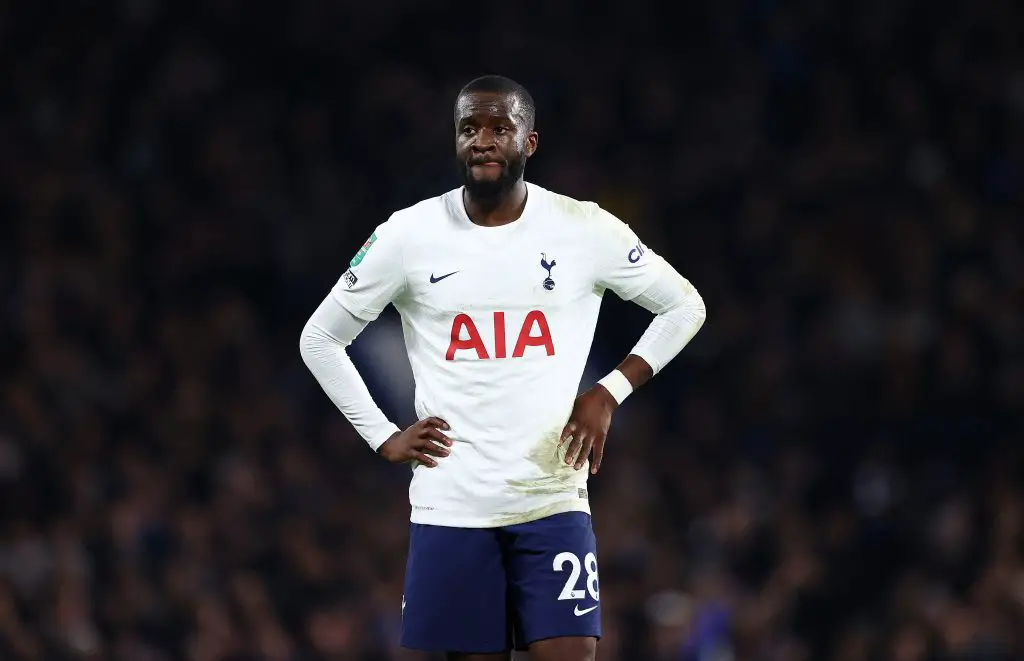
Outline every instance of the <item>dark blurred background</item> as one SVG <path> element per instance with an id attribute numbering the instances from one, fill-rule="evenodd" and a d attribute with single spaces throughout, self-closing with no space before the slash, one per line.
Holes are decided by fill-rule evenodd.
<path id="1" fill-rule="evenodd" d="M 479 74 L 502 73 L 523 82 L 536 96 L 541 148 L 526 172 L 530 181 L 578 198 L 595 200 L 627 221 L 696 285 L 707 303 L 708 322 L 682 356 L 619 412 L 603 471 L 592 483 L 606 632 L 598 658 L 609 661 L 903 661 L 1024 659 L 1024 360 L 1024 5 L 1013 0 L 922 2 L 906 0 L 717 0 L 700 3 L 542 1 L 447 7 L 416 0 L 254 2 L 243 0 L 32 3 L 0 4 L 0 659 L 137 661 L 379 661 L 421 657 L 396 649 L 408 524 L 407 469 L 385 464 L 356 436 L 301 364 L 299 330 L 373 227 L 399 208 L 455 187 L 451 109 L 458 87 Z M 376 396 L 398 422 L 411 423 L 409 371 L 392 309 L 357 341 L 353 351 Z M 646 312 L 608 296 L 587 380 L 616 364 L 649 322 Z"/>

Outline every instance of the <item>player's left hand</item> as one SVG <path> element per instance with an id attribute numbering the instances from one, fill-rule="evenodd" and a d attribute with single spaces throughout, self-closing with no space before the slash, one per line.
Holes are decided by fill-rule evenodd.
<path id="1" fill-rule="evenodd" d="M 569 441 L 564 463 L 574 466 L 577 471 L 581 468 L 589 456 L 593 453 L 593 460 L 591 466 L 591 473 L 596 474 L 600 467 L 613 411 L 619 404 L 603 386 L 596 385 L 576 398 L 571 415 L 560 436 L 559 447 Z"/>

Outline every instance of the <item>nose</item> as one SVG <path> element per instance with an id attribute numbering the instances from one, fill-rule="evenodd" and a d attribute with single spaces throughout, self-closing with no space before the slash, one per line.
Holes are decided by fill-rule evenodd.
<path id="1" fill-rule="evenodd" d="M 484 153 L 495 150 L 496 146 L 493 132 L 485 129 L 477 132 L 473 139 L 471 146 L 474 152 L 480 153 Z"/>

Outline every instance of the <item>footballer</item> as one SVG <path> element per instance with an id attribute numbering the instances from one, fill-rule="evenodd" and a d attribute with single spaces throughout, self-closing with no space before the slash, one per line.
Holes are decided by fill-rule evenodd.
<path id="1" fill-rule="evenodd" d="M 612 414 L 626 397 L 665 367 L 695 335 L 705 320 L 705 304 L 693 286 L 619 219 L 597 205 L 560 195 L 524 180 L 525 165 L 538 149 L 534 101 L 525 88 L 503 76 L 485 76 L 466 84 L 456 99 L 454 117 L 456 157 L 464 179 L 462 187 L 398 211 L 376 228 L 303 329 L 300 341 L 301 357 L 330 398 L 374 451 L 390 462 L 411 463 L 411 528 L 403 603 L 401 642 L 404 647 L 446 653 L 449 659 L 471 661 L 509 659 L 513 650 L 527 650 L 534 661 L 594 660 L 602 628 L 596 540 L 592 528 L 586 480 L 600 469 Z M 403 431 L 382 414 L 345 349 L 389 303 L 399 312 L 415 384 L 416 423 Z M 577 397 L 604 294 L 608 289 L 654 314 L 650 326 L 618 367 Z"/>

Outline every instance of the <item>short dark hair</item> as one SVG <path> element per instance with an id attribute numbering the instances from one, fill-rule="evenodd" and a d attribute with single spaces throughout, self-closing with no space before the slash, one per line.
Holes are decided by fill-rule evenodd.
<path id="1" fill-rule="evenodd" d="M 469 94 L 478 93 L 496 93 L 515 97 L 518 101 L 524 115 L 524 121 L 531 131 L 534 127 L 536 113 L 534 99 L 527 89 L 517 82 L 504 76 L 496 75 L 485 75 L 468 82 L 460 91 L 456 101 Z"/>

